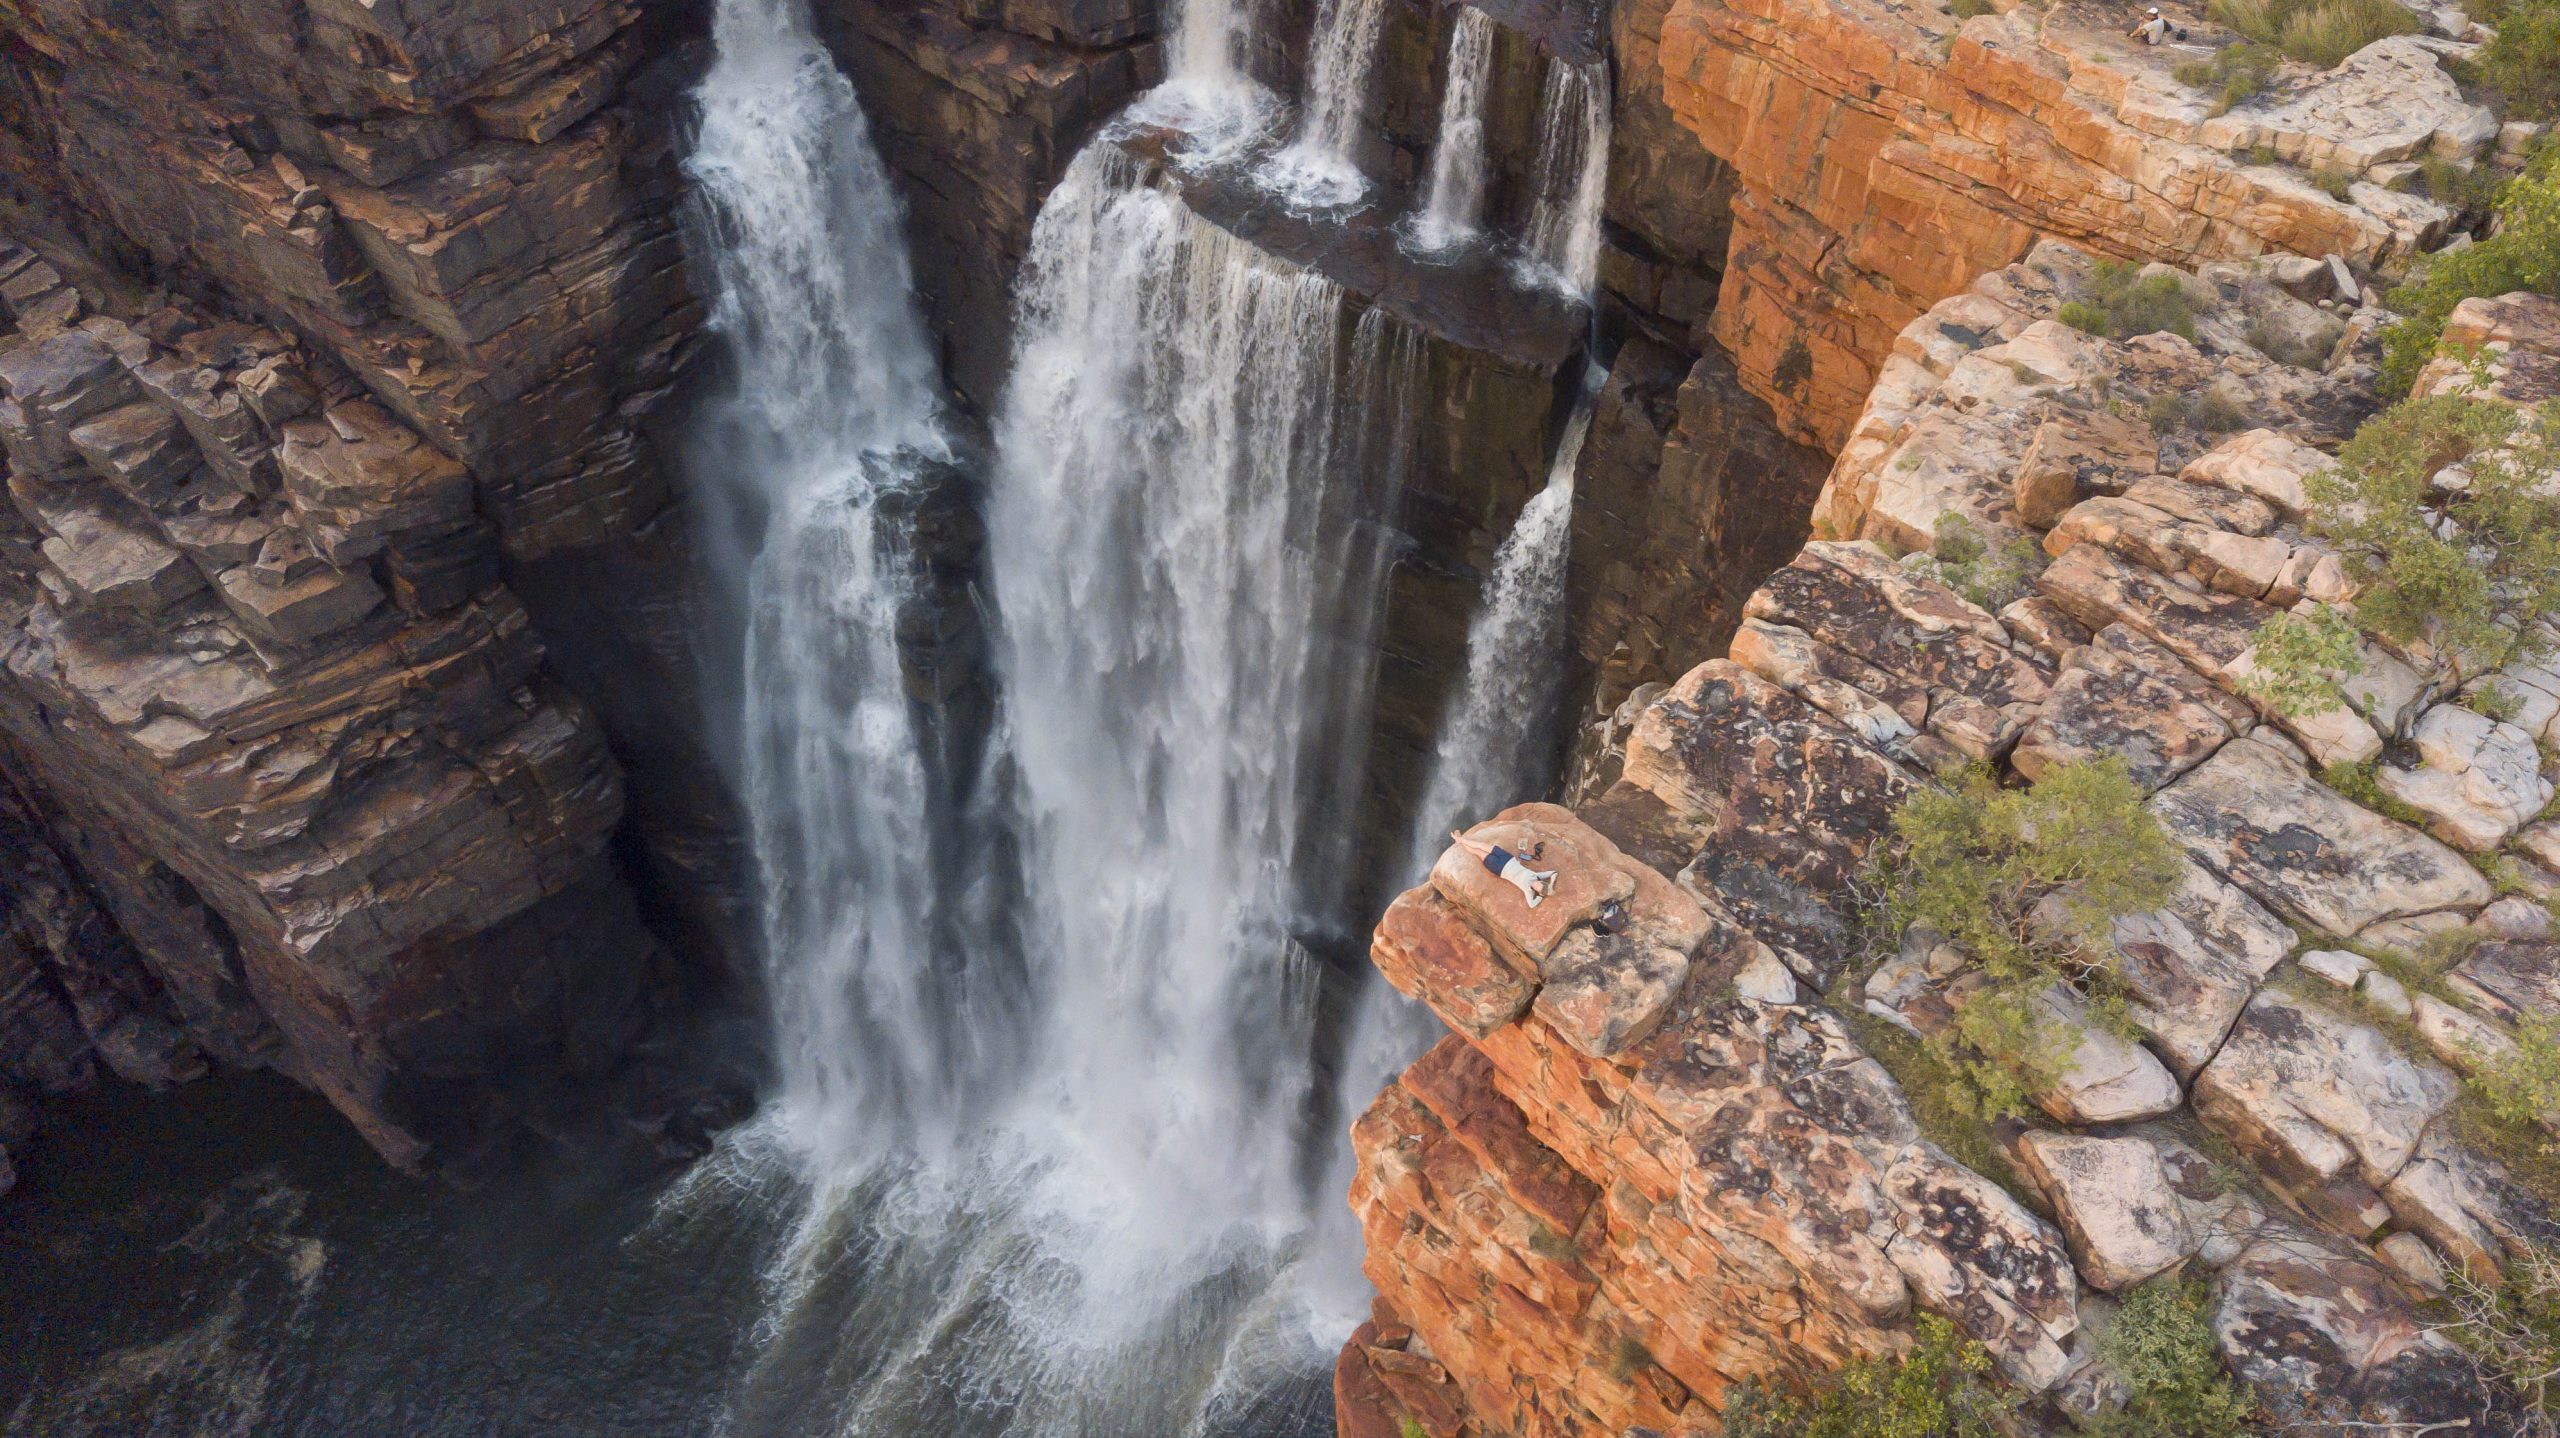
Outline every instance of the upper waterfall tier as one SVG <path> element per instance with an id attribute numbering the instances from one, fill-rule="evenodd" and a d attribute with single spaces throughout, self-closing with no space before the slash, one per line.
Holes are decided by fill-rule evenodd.
<path id="1" fill-rule="evenodd" d="M 1507 256 L 1489 249 L 1475 249 L 1443 259 L 1417 257 L 1405 248 L 1396 225 L 1411 203 L 1404 191 L 1378 193 L 1370 205 L 1349 211 L 1297 211 L 1240 167 L 1197 169 L 1168 163 L 1162 177 L 1196 214 L 1266 253 L 1322 274 L 1361 302 L 1383 310 L 1436 339 L 1531 370 L 1556 373 L 1574 356 L 1586 336 L 1588 309 L 1545 285 L 1523 282 Z M 1121 142 L 1144 159 L 1163 157 L 1162 132 L 1143 132 Z"/>

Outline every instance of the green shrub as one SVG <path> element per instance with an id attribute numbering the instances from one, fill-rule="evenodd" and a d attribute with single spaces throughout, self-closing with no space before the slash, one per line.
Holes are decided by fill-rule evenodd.
<path id="1" fill-rule="evenodd" d="M 2423 28 L 2415 15 L 2394 0 L 2211 0 L 2209 16 L 2253 41 L 2273 46 L 2286 56 L 2325 68 L 2333 67 L 2373 42 L 2396 35 L 2414 33 Z"/>
<path id="2" fill-rule="evenodd" d="M 2409 281 L 2389 291 L 2387 304 L 2404 318 L 2385 331 L 2381 385 L 2386 395 L 2405 395 L 2422 367 L 2434 356 L 2447 316 L 2464 299 L 2526 290 L 2560 298 L 2560 146 L 2546 146 L 2523 173 L 2500 188 L 2493 205 L 2501 224 L 2498 232 L 2462 250 L 2430 257 Z"/>
<path id="3" fill-rule="evenodd" d="M 2545 1 L 2507 6 L 2495 22 L 2496 36 L 2476 57 L 2472 70 L 2479 82 L 2499 92 L 2509 118 L 2538 120 L 2560 118 L 2560 2 Z"/>
<path id="4" fill-rule="evenodd" d="M 2048 559 L 2032 537 L 2020 534 L 1995 547 L 1989 544 L 1970 520 L 1958 512 L 1943 514 L 1934 526 L 1932 555 L 1920 568 L 1975 604 L 1995 612 L 2031 592 Z"/>
<path id="5" fill-rule="evenodd" d="M 2348 202 L 2352 195 L 2353 176 L 2344 171 L 2328 167 L 2313 170 L 2309 177 L 2310 184 L 2342 203 Z"/>
<path id="6" fill-rule="evenodd" d="M 1922 1313 L 1913 1320 L 1918 1342 L 1906 1357 L 1859 1359 L 1841 1368 L 1808 1398 L 1778 1393 L 1754 1381 L 1738 1385 L 1728 1396 L 1723 1415 L 1725 1438 L 1995 1438 L 2019 1403 L 1993 1383 L 1991 1355 L 1937 1315 Z"/>
<path id="7" fill-rule="evenodd" d="M 2195 401 L 2186 394 L 2175 392 L 2160 392 L 2150 396 L 2145 405 L 2145 416 L 2154 435 L 2166 435 L 2186 425 L 2194 415 Z"/>
<path id="8" fill-rule="evenodd" d="M 2098 1346 L 2107 1363 L 2132 1391 L 2126 1408 L 2100 1416 L 2087 1430 L 2099 1438 L 2239 1438 L 2251 1432 L 2255 1403 L 2223 1370 L 2213 1323 L 2214 1301 L 2210 1284 L 2169 1273 L 2149 1280 L 2126 1293 L 2114 1320 L 2099 1337 Z"/>
<path id="9" fill-rule="evenodd" d="M 2236 105 L 2262 92 L 2272 79 L 2283 57 L 2273 46 L 2250 40 L 2219 49 L 2210 60 L 2185 62 L 2175 67 L 2175 77 L 2182 83 L 2215 96 L 2209 112 L 2216 117 L 2226 113 Z"/>
<path id="10" fill-rule="evenodd" d="M 2118 759 L 2056 768 L 2030 789 L 2003 789 L 1986 767 L 1970 769 L 1946 786 L 1915 789 L 1892 818 L 1899 849 L 1889 902 L 1895 930 L 1923 924 L 1973 956 L 1988 981 L 1956 1011 L 1954 1043 L 1939 1044 L 1941 1060 L 1970 1084 L 1985 1115 L 2024 1112 L 2030 1094 L 2054 1082 L 2071 1036 L 2055 1032 L 2038 999 L 2057 980 L 2073 982 L 2105 1000 L 2110 928 L 2118 917 L 2161 907 L 2175 891 L 2182 868 L 2177 850 Z M 2048 896 L 2060 897 L 2064 933 L 2040 934 L 2030 916 Z"/>
<path id="11" fill-rule="evenodd" d="M 1959 22 L 1982 15 L 1993 13 L 1994 8 L 1989 0 L 1950 0 L 1949 7 L 1950 12 Z"/>
<path id="12" fill-rule="evenodd" d="M 2372 631 L 2404 644 L 2429 636 L 2481 673 L 2542 652 L 2548 643 L 2539 622 L 2560 615 L 2560 508 L 2546 491 L 2560 473 L 2560 432 L 2547 412 L 2528 419 L 2512 407 L 2456 393 L 2406 400 L 2365 423 L 2332 465 L 2307 480 L 2312 530 L 2336 544 L 2362 589 L 2355 608 L 2359 622 Z M 2471 471 L 2468 486 L 2449 496 L 2431 489 L 2431 476 L 2457 460 Z"/>
<path id="13" fill-rule="evenodd" d="M 2208 434 L 2232 433 L 2246 427 L 2249 417 L 2236 401 L 2219 388 L 2210 388 L 2195 403 L 2192 420 L 2196 427 Z"/>
<path id="14" fill-rule="evenodd" d="M 1430 1438 L 1429 1433 L 1419 1421 L 1410 1416 L 1399 1416 L 1399 1438 Z"/>
<path id="15" fill-rule="evenodd" d="M 2518 1024 L 2516 1052 L 2480 1067 L 2470 1081 L 2491 1114 L 2509 1124 L 2537 1123 L 2546 1115 L 2560 1114 L 2560 1016 L 2528 1015 Z"/>
<path id="16" fill-rule="evenodd" d="M 2419 188 L 2430 198 L 2459 210 L 2471 210 L 2484 205 L 2491 197 L 2494 187 L 2484 184 L 2485 167 L 2466 165 L 2431 152 L 2420 159 Z"/>
<path id="17" fill-rule="evenodd" d="M 2261 626 L 2255 635 L 2252 668 L 2241 684 L 2242 692 L 2286 718 L 2301 718 L 2324 711 L 2341 701 L 2343 680 L 2361 667 L 2359 639 L 2353 623 L 2337 608 L 2322 603 L 2309 618 L 2281 612 Z"/>
<path id="18" fill-rule="evenodd" d="M 2332 764 L 2322 769 L 2318 777 L 2323 784 L 2350 800 L 2397 822 L 2423 827 L 2427 820 L 2425 815 L 2381 790 L 2375 778 L 2376 761 L 2368 759 L 2360 762 Z"/>
<path id="19" fill-rule="evenodd" d="M 2095 309 L 2105 317 L 2104 330 L 2091 330 L 2117 339 L 2164 331 L 2194 340 L 2193 305 L 2177 276 L 2166 273 L 2144 276 L 2139 266 L 2103 259 L 2094 266 L 2091 279 Z M 2066 305 L 2065 323 L 2078 323 L 2068 317 Z"/>
<path id="20" fill-rule="evenodd" d="M 2056 314 L 2061 322 L 2089 334 L 2103 338 L 2108 335 L 2112 320 L 2104 310 L 2086 302 L 2074 300 L 2064 303 Z"/>

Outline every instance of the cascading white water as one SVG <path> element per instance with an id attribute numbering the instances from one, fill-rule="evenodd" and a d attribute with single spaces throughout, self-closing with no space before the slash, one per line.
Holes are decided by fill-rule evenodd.
<path id="1" fill-rule="evenodd" d="M 1457 8 L 1444 76 L 1443 95 L 1423 206 L 1410 223 L 1409 234 L 1415 246 L 1426 253 L 1442 252 L 1475 238 L 1481 222 L 1486 180 L 1484 108 L 1489 89 L 1495 24 L 1487 14 L 1471 5 Z"/>
<path id="2" fill-rule="evenodd" d="M 1328 679 L 1330 586 L 1351 568 L 1352 527 L 1327 479 L 1341 406 L 1342 295 L 1328 280 L 1269 259 L 1144 182 L 1134 161 L 1107 144 L 1080 156 L 1044 211 L 1024 280 L 1022 342 L 997 433 L 1002 460 L 988 528 L 1007 623 L 1002 668 L 1017 723 L 1032 950 L 1046 1008 L 1033 1064 L 1048 1080 L 1026 1096 L 1080 1187 L 1055 1195 L 1080 1210 L 1082 1261 L 1114 1307 L 1145 1297 L 1128 1284 L 1196 1268 L 1235 1244 L 1251 1248 L 1303 1221 L 1304 1201 L 1290 1171 L 1309 1048 L 1311 977 L 1291 933 L 1301 916 L 1291 869 L 1312 839 L 1305 804 Z"/>
<path id="3" fill-rule="evenodd" d="M 1338 207 L 1359 199 L 1367 184 L 1352 157 L 1385 13 L 1385 0 L 1320 0 L 1310 59 L 1306 93 L 1301 104 L 1297 133 L 1290 144 L 1273 156 L 1265 172 L 1271 184 L 1301 204 Z"/>
<path id="4" fill-rule="evenodd" d="M 1578 63 L 1551 57 L 1543 81 L 1535 175 L 1536 197 L 1525 249 L 1531 265 L 1552 283 L 1577 298 L 1589 295 L 1596 281 L 1610 134 L 1608 79 L 1605 62 Z"/>
<path id="5" fill-rule="evenodd" d="M 779 1130 L 821 1171 L 893 1143 L 949 1143 L 958 1116 L 950 1034 L 993 1016 L 969 1013 L 967 965 L 939 962 L 928 768 L 902 683 L 894 622 L 916 587 L 911 556 L 878 507 L 949 450 L 939 426 L 935 362 L 912 301 L 897 204 L 850 86 L 815 41 L 801 0 L 722 0 L 714 17 L 715 60 L 699 89 L 700 135 L 685 166 L 695 182 L 697 239 L 716 280 L 711 326 L 729 348 L 735 380 L 713 406 L 696 489 L 713 508 L 714 556 L 745 613 L 740 754 L 744 795 L 762 871 L 762 915 L 780 1067 Z"/>
<path id="6" fill-rule="evenodd" d="M 1542 754 L 1560 698 L 1566 566 L 1575 471 L 1593 412 L 1588 401 L 1576 407 L 1555 453 L 1546 486 L 1524 506 L 1500 548 L 1479 609 L 1470 625 L 1465 675 L 1437 732 L 1434 760 L 1408 843 L 1406 884 L 1420 882 L 1451 828 L 1479 821 L 1494 809 L 1544 791 L 1548 780 Z"/>

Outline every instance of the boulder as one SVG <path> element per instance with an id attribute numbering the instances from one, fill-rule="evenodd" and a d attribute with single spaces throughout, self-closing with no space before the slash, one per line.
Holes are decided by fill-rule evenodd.
<path id="1" fill-rule="evenodd" d="M 2430 833 L 2470 852 L 2491 852 L 2549 805 L 2555 787 L 2540 774 L 2540 754 L 2532 734 L 2513 724 L 2494 721 L 2458 705 L 2440 703 L 2423 714 L 2412 735 L 2421 764 L 2413 769 L 2385 763 L 2375 771 L 2376 784 L 2385 793 L 2427 816 Z"/>
<path id="2" fill-rule="evenodd" d="M 2025 1171 L 2052 1204 L 2082 1278 L 2103 1291 L 2118 1292 L 2187 1260 L 2198 1247 L 2155 1145 L 2143 1138 L 2103 1138 L 2035 1130 L 2018 1139 L 2018 1152 Z"/>
<path id="3" fill-rule="evenodd" d="M 2346 1177 L 2378 1189 L 2398 1174 L 2415 1152 L 2429 1124 L 2454 1101 L 2459 1081 L 2433 1061 L 2405 1056 L 2383 1032 L 2270 988 L 2253 997 L 2220 1053 L 2199 1074 L 2194 1085 L 2197 1116 L 2252 1155 L 2298 1183 L 2317 1187 Z"/>
<path id="4" fill-rule="evenodd" d="M 2158 790 L 2201 762 L 2255 721 L 2246 705 L 2222 691 L 2161 646 L 2118 623 L 2099 632 L 2093 642 L 2073 652 L 2054 683 L 2050 697 L 2020 739 L 2011 763 L 2032 781 L 2056 767 L 2114 757 L 2122 760 L 2132 778 L 2146 792 Z"/>
<path id="5" fill-rule="evenodd" d="M 1382 974 L 1400 993 L 1421 1001 L 1453 1029 L 1478 1039 L 1520 1017 L 1535 995 L 1537 985 L 1502 958 L 1461 912 L 1435 889 L 1426 884 L 1406 892 L 1389 905 L 1374 933 L 1370 956 Z"/>
<path id="6" fill-rule="evenodd" d="M 2258 986 L 2293 946 L 2293 932 L 2245 893 L 2190 862 L 2183 866 L 2177 893 L 2163 909 L 2119 919 L 2110 931 L 2118 976 L 2128 994 L 2131 1015 L 2172 1072 L 2187 1081 L 2220 1049 L 2225 1035 Z"/>
<path id="7" fill-rule="evenodd" d="M 2382 920 L 2485 904 L 2494 895 L 2490 883 L 2451 847 L 2373 813 L 2314 780 L 2296 759 L 2254 735 L 2235 741 L 2154 797 L 2152 809 L 2198 863 L 2223 875 L 2278 913 L 2334 937 L 2346 938 Z"/>

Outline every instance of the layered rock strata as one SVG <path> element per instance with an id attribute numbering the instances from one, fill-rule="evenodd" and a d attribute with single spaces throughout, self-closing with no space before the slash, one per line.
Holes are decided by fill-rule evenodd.
<path id="1" fill-rule="evenodd" d="M 2185 264 L 2274 253 L 2338 256 L 2364 274 L 2392 274 L 2444 236 L 2454 211 L 2405 188 L 2423 156 L 2464 164 L 2492 159 L 2500 127 L 2491 112 L 2467 101 L 2438 61 L 2468 51 L 2464 39 L 2411 35 L 2374 44 L 2332 71 L 2287 62 L 2269 90 L 2216 115 L 2212 95 L 2176 80 L 2175 67 L 2238 39 L 2200 14 L 2172 8 L 2189 41 L 2153 49 L 2128 38 L 2132 10 L 2100 0 L 2008 6 L 1963 21 L 1931 5 L 1770 0 L 1670 0 L 1659 21 L 1658 48 L 1621 45 L 1621 63 L 1729 172 L 1731 235 L 1707 327 L 1792 437 L 1830 450 L 1842 443 L 1896 334 L 1923 310 L 2051 237 L 2127 259 Z M 1621 284 L 1641 290 L 1640 266 L 1628 264 Z"/>
<path id="2" fill-rule="evenodd" d="M 557 674 L 596 710 L 623 756 L 659 777 L 632 797 L 633 856 L 651 873 L 688 950 L 710 958 L 734 942 L 742 865 L 731 808 L 698 732 L 693 569 L 653 427 L 693 351 L 702 310 L 684 269 L 676 146 L 685 86 L 700 60 L 694 7 L 601 0 L 529 8 L 476 0 L 397 8 L 236 3 L 117 8 L 25 0 L 0 7 L 0 162 L 35 228 L 65 226 L 112 270 L 166 284 L 226 315 L 275 327 L 335 364 L 388 416 L 459 468 L 516 594 L 553 644 Z"/>
<path id="3" fill-rule="evenodd" d="M 2303 525 L 2303 483 L 2362 413 L 2376 310 L 2338 317 L 2330 267 L 2275 259 L 2187 274 L 2197 336 L 2100 340 L 2051 319 L 2089 291 L 2089 257 L 2049 243 L 1906 326 L 1821 502 L 1827 533 L 1751 595 L 1728 657 L 1698 666 L 1632 717 L 1613 784 L 1577 805 L 1512 808 L 1475 831 L 1562 875 L 1537 910 L 1456 850 L 1385 912 L 1373 944 L 1380 971 L 1453 1030 L 1358 1118 L 1353 1191 L 1380 1303 L 1336 1368 L 1344 1433 L 1713 1433 L 1725 1394 L 1746 1378 L 1793 1385 L 1848 1357 L 1899 1349 L 1914 1310 L 1941 1313 L 1982 1344 L 2050 1421 L 2123 1400 L 2094 1340 L 2126 1287 L 2176 1269 L 2209 1282 L 2224 1363 L 2285 1423 L 2505 1422 L 2502 1397 L 2417 1309 L 2448 1267 L 2485 1274 L 2560 1238 L 2546 1203 L 2462 1135 L 2458 1076 L 2501 1049 L 2521 1015 L 2560 1013 L 2547 914 L 2497 891 L 2465 854 L 2494 853 L 2510 889 L 2560 890 L 2520 814 L 2550 800 L 2552 777 L 2504 761 L 2507 727 L 2527 750 L 2559 710 L 2462 704 L 2488 683 L 2540 694 L 2539 670 L 2431 685 L 2428 656 L 2372 650 L 2354 683 L 2375 705 L 2297 719 L 2266 716 L 2242 692 L 2257 626 L 2305 597 L 2352 601 L 2343 566 Z M 1916 930 L 1881 956 L 1865 932 L 1860 882 L 1902 795 L 1963 764 L 1992 763 L 2020 781 L 2101 756 L 2122 759 L 2187 860 L 2176 899 L 2113 930 L 2137 1042 L 2097 1025 L 2060 989 L 2050 1015 L 2081 1034 L 2031 1120 L 1998 1129 L 2001 1174 L 1973 1172 L 1937 1144 L 1858 1026 L 1942 1033 L 1975 981 L 1969 957 Z M 2518 297 L 2467 303 L 2450 330 L 2486 357 L 2494 402 L 2536 403 L 2552 392 L 2560 306 Z M 2320 782 L 2322 764 L 2381 754 L 2380 780 L 2420 821 L 2387 818 Z M 2383 753 L 2367 719 L 2439 738 Z M 2362 954 L 2398 953 L 2423 986 L 2398 985 Z M 1997 564 L 1933 544 L 1966 531 Z"/>
<path id="4" fill-rule="evenodd" d="M 693 53 L 677 10 L 603 0 L 559 6 L 96 8 L 33 0 L 0 8 L 0 140 L 20 244 L 6 247 L 0 405 L 12 500 L 0 568 L 9 624 L 0 707 L 11 772 L 68 876 L 120 930 L 117 989 L 203 1056 L 280 1067 L 326 1092 L 395 1163 L 441 1163 L 499 1139 L 531 1096 L 617 1061 L 664 966 L 606 849 L 620 831 L 672 901 L 654 913 L 692 939 L 735 931 L 736 846 L 692 703 L 691 573 L 647 426 L 677 382 L 700 315 L 682 266 L 672 120 Z M 20 991 L 65 999 L 108 1066 L 132 1076 L 112 1014 L 58 944 Z M 655 772 L 632 817 L 608 737 Z M 159 1077 L 192 1066 L 167 1044 Z"/>

